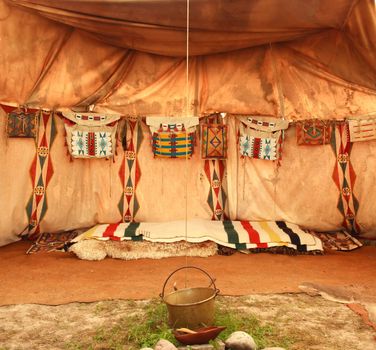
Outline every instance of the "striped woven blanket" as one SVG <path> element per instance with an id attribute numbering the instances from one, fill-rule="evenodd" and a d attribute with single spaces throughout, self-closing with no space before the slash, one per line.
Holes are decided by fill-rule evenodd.
<path id="1" fill-rule="evenodd" d="M 249 221 L 212 221 L 196 219 L 187 222 L 183 221 L 144 223 L 133 223 L 101 224 L 94 227 L 85 232 L 72 241 L 75 242 L 86 239 L 113 240 L 144 240 L 154 242 L 173 242 L 184 240 L 192 243 L 199 242 L 203 242 L 209 240 L 221 245 L 240 250 L 255 248 L 265 248 L 283 246 L 296 249 L 301 252 L 318 250 L 322 252 L 323 248 L 320 239 L 311 234 L 304 231 L 294 224 L 281 221 L 272 222 L 272 221 L 257 222 Z"/>

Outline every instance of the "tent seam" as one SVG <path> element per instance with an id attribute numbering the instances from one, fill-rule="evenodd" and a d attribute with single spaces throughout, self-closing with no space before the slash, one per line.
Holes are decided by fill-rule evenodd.
<path id="1" fill-rule="evenodd" d="M 355 7 L 361 0 L 353 0 L 351 4 L 350 5 L 344 20 L 340 28 L 341 32 L 342 30 L 343 32 L 344 28 L 348 22 Z"/>

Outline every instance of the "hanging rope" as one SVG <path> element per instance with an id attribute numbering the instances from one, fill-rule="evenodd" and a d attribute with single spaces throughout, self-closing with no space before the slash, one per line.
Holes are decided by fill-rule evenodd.
<path id="1" fill-rule="evenodd" d="M 185 112 L 187 119 L 189 115 L 189 102 L 188 104 L 189 98 L 189 49 L 190 15 L 190 0 L 187 0 L 186 3 L 186 75 L 185 90 L 186 110 Z M 185 237 L 186 243 L 188 240 L 188 153 L 189 149 L 188 146 L 186 150 L 185 161 Z M 187 269 L 185 269 L 185 288 L 187 288 Z M 188 140 L 188 133 L 187 128 L 185 129 L 186 135 L 186 144 L 189 145 Z M 188 257 L 186 252 L 185 257 L 185 262 L 186 268 L 188 265 Z M 192 149 L 193 147 L 193 139 L 192 141 Z"/>
<path id="2" fill-rule="evenodd" d="M 283 90 L 282 85 L 280 79 L 279 73 L 276 66 L 275 58 L 273 52 L 272 45 L 273 44 L 269 43 L 270 50 L 273 70 L 274 76 L 276 80 L 277 86 L 278 95 L 280 108 L 282 119 L 285 120 L 285 110 Z M 277 219 L 277 210 L 276 206 L 277 190 L 277 185 L 279 173 L 279 164 L 280 160 L 277 160 L 276 162 L 274 174 L 275 172 L 275 175 L 273 181 L 273 207 L 274 221 L 278 220 Z M 280 137 L 282 138 L 282 142 L 283 142 L 284 136 L 284 130 L 282 130 L 282 133 Z M 281 157 L 280 153 L 278 157 Z"/>

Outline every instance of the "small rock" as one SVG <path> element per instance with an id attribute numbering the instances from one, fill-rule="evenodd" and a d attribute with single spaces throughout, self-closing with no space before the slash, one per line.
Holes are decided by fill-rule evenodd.
<path id="1" fill-rule="evenodd" d="M 222 341 L 218 340 L 217 339 L 217 343 L 215 346 L 211 344 L 190 345 L 186 346 L 178 347 L 178 350 L 225 350 L 225 345 Z"/>
<path id="2" fill-rule="evenodd" d="M 232 350 L 256 350 L 257 346 L 252 336 L 245 332 L 241 331 L 236 331 L 231 334 L 225 342 L 226 348 L 230 348 Z"/>
<path id="3" fill-rule="evenodd" d="M 154 350 L 177 350 L 177 349 L 174 344 L 173 344 L 167 340 L 163 339 L 160 339 L 155 346 Z"/>
<path id="4" fill-rule="evenodd" d="M 278 347 L 269 347 L 262 349 L 263 350 L 286 350 L 284 348 Z"/>

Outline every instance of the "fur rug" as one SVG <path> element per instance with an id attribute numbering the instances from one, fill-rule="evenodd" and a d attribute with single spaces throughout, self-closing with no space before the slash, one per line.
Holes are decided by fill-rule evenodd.
<path id="1" fill-rule="evenodd" d="M 319 250 L 314 250 L 306 252 L 301 252 L 293 248 L 282 246 L 278 247 L 260 248 L 252 248 L 248 249 L 238 250 L 220 245 L 218 245 L 218 255 L 230 256 L 238 252 L 245 254 L 254 253 L 252 254 L 261 253 L 279 254 L 288 255 L 293 255 L 291 256 L 300 255 L 323 255 L 323 252 Z"/>
<path id="2" fill-rule="evenodd" d="M 145 258 L 158 259 L 169 257 L 185 256 L 196 257 L 206 257 L 214 255 L 217 253 L 217 244 L 211 241 L 207 241 L 200 243 L 191 243 L 184 241 L 180 241 L 172 243 L 157 243 L 145 241 L 101 241 L 93 239 L 88 240 L 82 240 L 72 245 L 68 250 L 72 252 L 79 258 L 85 260 L 103 260 L 106 256 L 119 259 L 130 260 Z"/>

